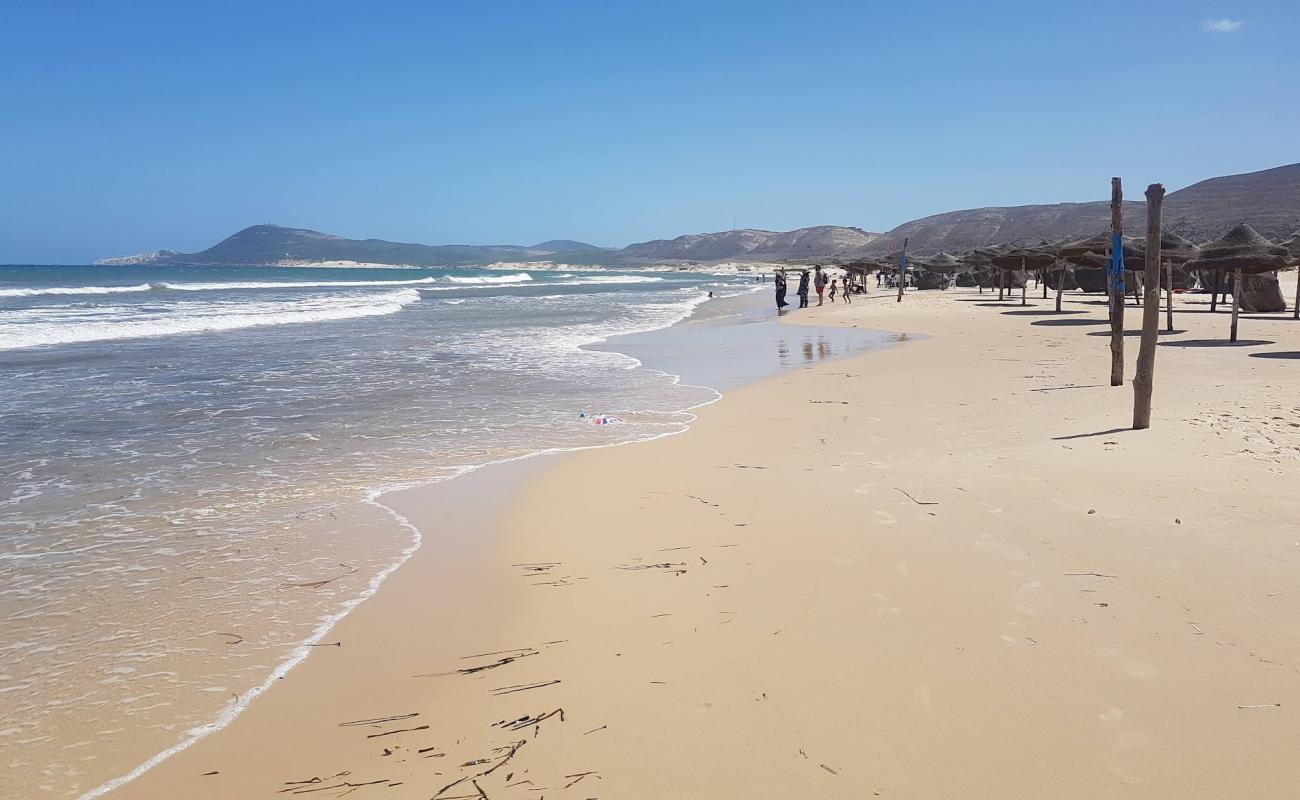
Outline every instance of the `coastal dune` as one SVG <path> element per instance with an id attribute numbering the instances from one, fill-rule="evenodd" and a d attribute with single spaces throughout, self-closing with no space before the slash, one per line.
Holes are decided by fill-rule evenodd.
<path id="1" fill-rule="evenodd" d="M 1130 431 L 1132 388 L 1109 386 L 1104 306 L 1096 297 L 1072 296 L 1059 316 L 1047 300 L 1023 309 L 968 290 L 908 294 L 901 304 L 885 292 L 787 317 L 787 322 L 883 329 L 907 339 L 900 347 L 808 364 L 729 394 L 701 411 L 688 433 L 651 442 L 519 461 L 380 499 L 422 531 L 425 545 L 295 669 L 230 725 L 110 793 L 113 798 L 377 797 L 394 798 L 1152 798 L 1285 797 L 1300 791 L 1293 745 L 1300 735 L 1300 585 L 1294 480 L 1300 466 L 1299 327 L 1289 317 L 1248 315 L 1249 345 L 1222 347 L 1227 321 L 1198 297 L 1180 297 L 1179 333 L 1161 337 L 1152 429 Z"/>

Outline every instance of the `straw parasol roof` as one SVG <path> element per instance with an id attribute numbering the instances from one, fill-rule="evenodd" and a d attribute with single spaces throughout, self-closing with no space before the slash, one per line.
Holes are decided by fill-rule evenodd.
<path id="1" fill-rule="evenodd" d="M 1300 258 L 1300 231 L 1295 231 L 1290 238 L 1280 244 L 1281 246 L 1286 247 L 1293 257 Z"/>
<path id="2" fill-rule="evenodd" d="M 1108 232 L 1101 232 L 1095 235 L 1063 244 L 1057 250 L 1058 257 L 1074 265 L 1092 268 L 1105 268 L 1107 264 L 1106 252 L 1111 245 L 1112 235 Z M 1122 240 L 1123 244 L 1126 271 L 1133 271 L 1132 265 L 1138 263 L 1144 256 L 1137 250 L 1136 241 L 1133 237 L 1124 236 Z"/>
<path id="3" fill-rule="evenodd" d="M 992 256 L 991 261 L 992 266 L 1005 270 L 1037 270 L 1051 265 L 1058 259 L 1054 253 L 1042 250 L 1034 249 L 1017 248 Z"/>
<path id="4" fill-rule="evenodd" d="M 1174 233 L 1165 232 L 1161 234 L 1160 245 L 1160 257 L 1162 262 L 1166 261 L 1176 264 L 1183 264 L 1199 255 L 1200 248 L 1192 242 Z M 1138 239 L 1133 244 L 1133 257 L 1139 259 L 1134 264 L 1134 268 L 1145 263 L 1146 239 Z M 1126 267 L 1128 254 L 1126 251 Z"/>
<path id="5" fill-rule="evenodd" d="M 932 257 L 917 260 L 922 267 L 929 271 L 947 274 L 951 274 L 959 270 L 963 265 L 963 261 L 946 252 L 942 252 Z"/>
<path id="6" fill-rule="evenodd" d="M 1270 242 L 1245 223 L 1240 223 L 1218 239 L 1203 246 L 1198 255 L 1186 263 L 1188 269 L 1231 271 L 1239 270 L 1247 274 L 1267 272 L 1286 267 L 1291 263 L 1292 255 L 1288 248 Z"/>

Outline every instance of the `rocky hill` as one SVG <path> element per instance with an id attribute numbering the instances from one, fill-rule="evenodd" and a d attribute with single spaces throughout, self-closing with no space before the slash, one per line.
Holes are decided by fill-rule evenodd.
<path id="1" fill-rule="evenodd" d="M 617 253 L 624 260 L 667 261 L 779 260 L 835 257 L 858 251 L 870 244 L 879 235 L 856 228 L 836 226 L 818 226 L 786 232 L 778 232 L 756 229 L 741 229 L 722 232 L 686 235 L 667 240 L 656 240 L 630 245 Z"/>
<path id="2" fill-rule="evenodd" d="M 973 247 L 1004 242 L 1032 243 L 1084 237 L 1110 228 L 1109 201 L 1093 202 L 982 208 L 941 213 L 903 224 L 874 240 L 862 253 L 867 255 L 883 253 L 900 246 L 906 236 L 910 251 L 918 253 L 956 252 Z M 1243 220 L 1271 239 L 1281 239 L 1300 227 L 1300 163 L 1262 171 L 1209 179 L 1165 195 L 1163 223 L 1166 229 L 1197 242 L 1213 239 Z M 1126 231 L 1145 230 L 1145 201 L 1125 202 Z M 1128 186 L 1127 195 L 1141 197 L 1145 187 Z"/>

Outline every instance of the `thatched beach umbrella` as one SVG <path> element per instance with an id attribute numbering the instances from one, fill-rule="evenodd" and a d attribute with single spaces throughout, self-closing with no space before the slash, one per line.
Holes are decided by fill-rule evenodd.
<path id="1" fill-rule="evenodd" d="M 1230 341 L 1237 341 L 1239 307 L 1242 288 L 1242 275 L 1273 271 L 1288 266 L 1293 258 L 1287 248 L 1270 242 L 1245 223 L 1240 223 L 1218 239 L 1204 246 L 1196 257 L 1187 262 L 1187 267 L 1218 272 L 1231 271 L 1234 275 L 1232 316 Z"/>
<path id="2" fill-rule="evenodd" d="M 934 256 L 926 257 L 917 257 L 911 260 L 916 269 L 916 279 L 918 288 L 937 288 L 946 289 L 952 280 L 952 276 L 961 268 L 962 262 L 954 256 L 944 251 Z"/>
<path id="3" fill-rule="evenodd" d="M 992 257 L 1003 251 L 1001 248 L 985 246 L 971 249 L 962 253 L 958 260 L 974 274 L 981 295 L 986 285 L 990 285 L 994 282 L 994 276 L 998 274 L 991 262 Z"/>
<path id="4" fill-rule="evenodd" d="M 992 257 L 991 262 L 993 266 L 1003 271 L 1004 279 L 1001 284 L 1005 285 L 1005 276 L 1012 271 L 1038 270 L 1046 267 L 1055 262 L 1056 258 L 1053 253 L 1035 249 L 1017 248 L 1004 253 L 1000 253 Z M 1027 305 L 1027 283 L 1022 287 L 1022 305 Z M 1002 299 L 1001 291 L 998 299 Z"/>
<path id="5" fill-rule="evenodd" d="M 1167 284 L 1166 305 L 1167 331 L 1173 332 L 1173 315 L 1174 265 L 1182 266 L 1199 254 L 1199 247 L 1190 241 L 1174 233 L 1164 232 L 1160 238 L 1160 255 Z M 1136 257 L 1141 260 L 1133 263 L 1144 263 L 1145 259 L 1146 243 L 1144 238 L 1134 243 Z"/>
<path id="6" fill-rule="evenodd" d="M 1065 243 L 1058 248 L 1057 254 L 1060 259 L 1077 267 L 1076 276 L 1079 280 L 1080 287 L 1087 291 L 1093 283 L 1079 273 L 1087 271 L 1100 271 L 1104 273 L 1110 261 L 1111 234 L 1106 231 L 1085 238 Z M 1136 240 L 1132 237 L 1123 236 L 1125 267 L 1125 278 L 1126 284 L 1134 278 L 1134 271 L 1128 265 L 1143 263 L 1143 254 L 1139 253 Z M 1100 289 L 1090 289 L 1095 292 Z"/>

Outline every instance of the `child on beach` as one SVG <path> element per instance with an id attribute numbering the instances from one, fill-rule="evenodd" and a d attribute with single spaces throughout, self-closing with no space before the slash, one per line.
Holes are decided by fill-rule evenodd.
<path id="1" fill-rule="evenodd" d="M 836 302 L 835 301 L 837 289 L 837 279 L 831 279 L 829 293 L 829 298 L 832 303 Z"/>

